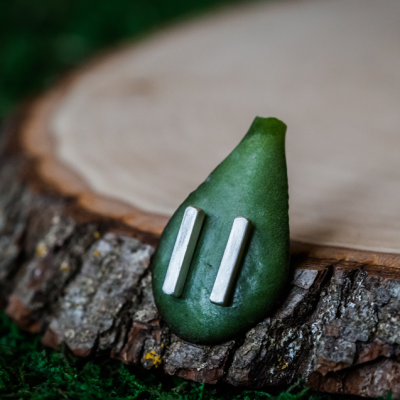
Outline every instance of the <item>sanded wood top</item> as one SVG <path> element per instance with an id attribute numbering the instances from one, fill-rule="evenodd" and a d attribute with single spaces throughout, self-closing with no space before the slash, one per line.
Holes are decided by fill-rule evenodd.
<path id="1" fill-rule="evenodd" d="M 82 207 L 122 219 L 133 226 L 159 234 L 176 207 L 195 189 L 242 138 L 256 115 L 280 117 L 288 126 L 287 149 L 290 195 L 290 224 L 292 240 L 313 245 L 400 254 L 400 2 L 396 0 L 306 0 L 274 3 L 254 3 L 221 10 L 213 14 L 166 29 L 104 57 L 81 70 L 36 103 L 24 128 L 25 149 L 40 159 L 40 175 L 63 193 L 77 196 Z M 356 250 L 356 259 L 369 258 Z M 347 251 L 335 250 L 342 257 Z"/>

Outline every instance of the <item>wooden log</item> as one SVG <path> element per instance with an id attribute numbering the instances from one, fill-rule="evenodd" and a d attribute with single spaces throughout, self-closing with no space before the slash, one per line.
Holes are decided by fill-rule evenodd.
<path id="1" fill-rule="evenodd" d="M 259 388 L 293 383 L 302 378 L 316 390 L 373 397 L 384 396 L 391 390 L 395 398 L 400 396 L 399 360 L 400 328 L 400 225 L 396 219 L 399 196 L 398 106 L 400 59 L 396 57 L 399 2 L 386 0 L 378 5 L 372 1 L 358 2 L 317 2 L 311 1 L 278 5 L 259 4 L 231 11 L 174 29 L 93 62 L 23 109 L 4 124 L 1 136 L 0 165 L 0 301 L 9 316 L 27 331 L 44 333 L 43 342 L 53 348 L 64 342 L 75 355 L 107 354 L 126 363 L 164 369 L 165 373 L 207 383 L 225 382 L 236 386 Z M 292 267 L 289 295 L 280 302 L 275 313 L 236 340 L 213 346 L 192 345 L 177 338 L 159 317 L 152 296 L 149 264 L 160 234 L 171 212 L 238 141 L 256 112 L 261 110 L 259 104 L 268 104 L 266 111 L 289 116 L 288 158 L 291 193 Z M 375 67 L 365 67 L 365 56 L 392 60 L 385 73 L 377 79 Z M 293 88 L 285 89 L 285 81 L 293 78 L 293 64 L 303 78 Z M 283 25 L 293 27 L 289 39 L 270 27 Z M 371 33 L 363 30 L 373 14 L 376 26 Z M 344 58 L 340 79 L 329 73 L 342 66 L 340 56 Z M 301 44 L 318 36 L 313 49 Z M 313 93 L 312 101 L 301 101 L 309 90 Z M 319 57 L 334 50 L 339 58 Z M 338 15 L 343 16 L 338 36 L 336 23 Z M 264 65 L 268 65 L 272 80 L 267 80 Z M 283 45 L 289 46 L 291 52 L 280 52 Z M 271 54 L 277 63 L 267 64 Z M 358 84 L 352 71 L 360 73 Z M 299 97 L 289 97 L 294 88 Z M 337 115 L 344 117 L 337 127 Z M 379 105 L 373 101 L 380 92 Z M 374 93 L 373 100 L 363 93 Z M 185 64 L 175 61 L 190 58 Z M 341 106 L 343 97 L 350 103 Z"/>

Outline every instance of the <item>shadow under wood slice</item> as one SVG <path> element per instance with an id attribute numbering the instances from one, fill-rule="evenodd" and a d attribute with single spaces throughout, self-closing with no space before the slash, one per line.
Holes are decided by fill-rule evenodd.
<path id="1" fill-rule="evenodd" d="M 21 167 L 20 163 L 16 162 L 10 165 L 6 163 L 1 163 L 0 168 L 0 283 L 0 304 L 6 305 L 8 296 L 12 290 L 13 286 L 10 281 L 17 269 L 18 260 L 21 252 L 21 244 L 27 224 L 28 212 L 30 201 L 30 197 L 24 186 L 18 179 L 14 179 Z"/>

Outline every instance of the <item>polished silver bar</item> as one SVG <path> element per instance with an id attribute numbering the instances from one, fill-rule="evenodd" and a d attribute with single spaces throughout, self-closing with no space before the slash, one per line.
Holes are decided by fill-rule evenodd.
<path id="1" fill-rule="evenodd" d="M 239 269 L 240 263 L 249 234 L 251 223 L 251 221 L 242 217 L 237 217 L 234 221 L 224 253 L 213 288 L 210 298 L 211 302 L 218 305 L 226 306 L 233 288 L 235 278 Z"/>
<path id="2" fill-rule="evenodd" d="M 178 234 L 172 254 L 162 289 L 165 294 L 178 297 L 182 294 L 183 289 L 189 269 L 198 238 L 205 215 L 203 210 L 195 207 L 188 206 L 185 211 Z"/>

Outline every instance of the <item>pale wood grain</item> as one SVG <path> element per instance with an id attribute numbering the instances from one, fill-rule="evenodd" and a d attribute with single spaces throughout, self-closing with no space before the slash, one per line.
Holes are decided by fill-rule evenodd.
<path id="1" fill-rule="evenodd" d="M 288 123 L 287 150 L 290 185 L 290 219 L 292 239 L 313 244 L 395 253 L 400 253 L 400 133 L 400 23 L 400 3 L 396 0 L 309 1 L 278 4 L 259 3 L 221 11 L 212 16 L 183 24 L 160 32 L 139 43 L 127 47 L 78 73 L 71 81 L 43 99 L 35 111 L 26 139 L 30 151 L 52 153 L 50 159 L 42 160 L 42 174 L 66 191 L 80 195 L 89 188 L 97 194 L 125 202 L 135 216 L 141 212 L 169 216 L 184 199 L 238 143 L 255 115 L 276 116 Z M 156 216 L 153 225 L 159 233 L 168 219 Z M 59 169 L 54 168 L 55 158 L 67 167 L 62 179 Z M 43 143 L 48 139 L 57 143 L 50 151 Z"/>

